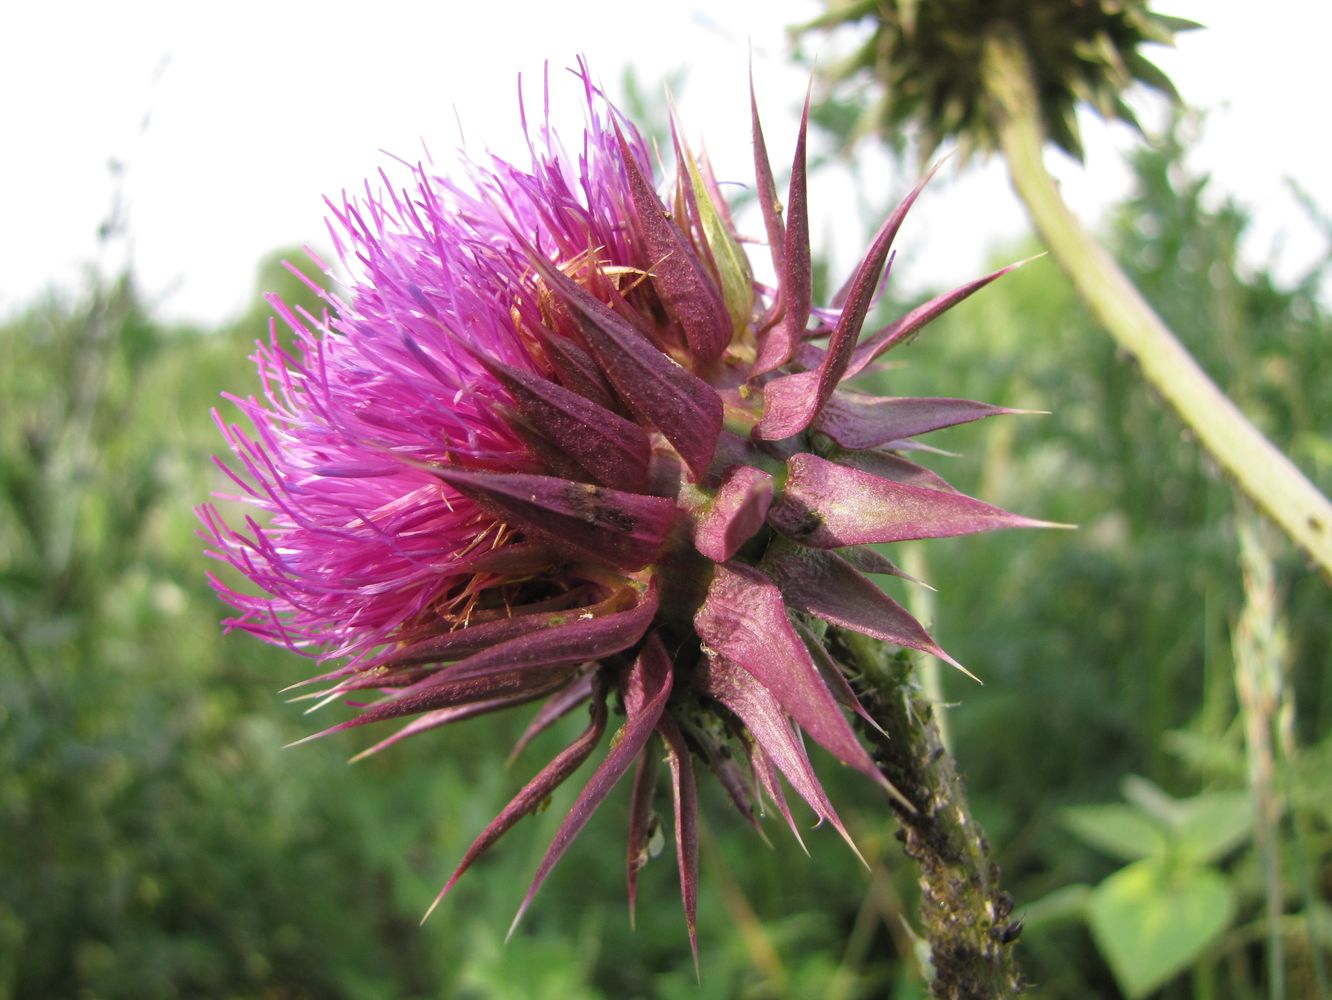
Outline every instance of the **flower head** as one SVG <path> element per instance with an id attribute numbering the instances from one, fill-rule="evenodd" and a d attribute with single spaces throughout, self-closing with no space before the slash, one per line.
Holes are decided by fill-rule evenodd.
<path id="1" fill-rule="evenodd" d="M 919 125 L 923 153 L 928 156 L 942 141 L 957 140 L 965 152 L 991 150 L 999 144 L 982 68 L 986 44 L 997 37 L 1016 41 L 1029 61 L 1045 134 L 1070 156 L 1081 159 L 1084 151 L 1075 109 L 1085 103 L 1106 120 L 1119 120 L 1142 131 L 1124 96 L 1133 84 L 1146 85 L 1177 104 L 1180 100 L 1170 80 L 1142 51 L 1146 45 L 1173 45 L 1177 33 L 1199 27 L 1196 23 L 1152 11 L 1147 0 L 1025 0 L 1011 3 L 992 0 L 951 0 L 922 4 L 914 0 L 825 0 L 826 11 L 800 30 L 804 32 L 866 25 L 865 40 L 850 57 L 828 70 L 828 83 L 859 83 L 867 93 L 857 94 L 856 107 L 863 109 L 853 130 L 857 136 L 874 131 L 896 146 L 910 125 Z"/>
<path id="2" fill-rule="evenodd" d="M 229 624 L 333 665 L 311 681 L 321 702 L 351 698 L 359 714 L 316 735 L 397 719 L 406 724 L 366 752 L 447 723 L 540 701 L 521 744 L 579 706 L 590 706 L 588 729 L 533 777 L 476 840 L 441 893 L 485 850 L 594 754 L 615 711 L 625 717 L 545 855 L 522 908 L 613 786 L 634 772 L 627 863 L 631 899 L 647 845 L 659 761 L 665 759 L 674 806 L 678 868 L 692 941 L 696 887 L 696 764 L 714 772 L 741 813 L 754 824 L 764 799 L 795 828 L 779 779 L 846 836 L 801 744 L 800 732 L 888 788 L 846 719 L 856 696 L 818 639 L 819 621 L 949 659 L 921 626 L 864 575 L 897 572 L 870 544 L 1036 524 L 965 496 L 906 457 L 916 435 L 1005 411 L 963 399 L 876 398 L 841 387 L 935 316 L 1003 272 L 981 278 L 863 335 L 897 231 L 919 188 L 888 218 L 843 290 L 827 308 L 812 305 L 803 120 L 783 218 L 757 117 L 752 117 L 756 175 L 776 287 L 756 283 L 711 169 L 676 139 L 677 171 L 662 201 L 644 140 L 578 70 L 588 109 L 581 145 L 566 153 L 547 124 L 528 126 L 530 164 L 469 163 L 462 183 L 415 168 L 412 185 L 330 203 L 333 240 L 344 263 L 359 276 L 344 297 L 323 291 L 331 313 L 323 320 L 272 302 L 295 346 L 272 331 L 256 352 L 263 396 L 233 399 L 254 430 L 218 420 L 235 458 L 223 467 L 263 518 L 233 526 L 210 504 L 199 511 L 211 555 L 241 572 L 253 588 L 215 587 L 237 612 Z"/>

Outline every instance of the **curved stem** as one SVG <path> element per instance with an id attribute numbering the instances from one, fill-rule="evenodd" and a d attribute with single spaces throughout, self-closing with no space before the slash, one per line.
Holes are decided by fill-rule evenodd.
<path id="1" fill-rule="evenodd" d="M 1332 504 L 1288 458 L 1262 435 L 1215 384 L 1160 319 L 1105 250 L 1085 230 L 1066 205 L 1043 162 L 1044 138 L 1030 62 L 1019 40 L 997 32 L 985 40 L 981 70 L 983 83 L 992 105 L 992 118 L 1013 184 L 1044 243 L 1099 322 L 1137 362 L 1144 377 L 1192 431 L 1215 462 L 1270 519 L 1332 579 Z"/>
<path id="2" fill-rule="evenodd" d="M 999 874 L 983 832 L 970 813 L 961 778 L 940 739 L 932 705 L 911 678 L 912 666 L 906 654 L 890 654 L 882 643 L 857 633 L 831 627 L 828 634 L 833 654 L 852 669 L 861 703 L 884 731 L 861 725 L 881 772 L 916 807 L 913 813 L 894 802 L 906 854 L 918 864 L 921 893 L 920 915 L 930 954 L 928 974 L 933 995 L 950 1000 L 993 1000 L 1015 996 L 1024 984 L 1012 948 L 1021 930 L 1021 920 L 1011 920 L 1013 901 L 999 886 Z"/>

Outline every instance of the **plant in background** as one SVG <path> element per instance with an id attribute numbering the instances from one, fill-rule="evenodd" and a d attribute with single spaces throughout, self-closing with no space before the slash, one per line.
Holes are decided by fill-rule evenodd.
<path id="1" fill-rule="evenodd" d="M 1179 801 L 1145 779 L 1130 774 L 1122 783 L 1127 802 L 1077 806 L 1062 810 L 1064 828 L 1087 844 L 1127 864 L 1094 887 L 1075 885 L 1058 890 L 1052 897 L 1032 905 L 1048 919 L 1055 915 L 1076 914 L 1085 918 L 1122 991 L 1130 997 L 1146 996 L 1195 963 L 1229 928 L 1238 910 L 1233 882 L 1217 869 L 1217 863 L 1243 845 L 1252 831 L 1253 815 L 1249 794 L 1237 791 L 1214 791 Z"/>
<path id="2" fill-rule="evenodd" d="M 801 30 L 825 29 L 868 22 L 869 37 L 853 57 L 827 74 L 831 83 L 864 79 L 879 93 L 856 127 L 880 132 L 894 146 L 908 123 L 918 124 L 925 150 L 954 137 L 967 149 L 1002 151 L 1013 183 L 1039 234 L 1096 319 L 1141 366 L 1142 374 L 1198 438 L 1213 460 L 1328 576 L 1332 576 L 1332 503 L 1244 416 L 1195 361 L 1102 248 L 1073 217 L 1042 160 L 1047 138 L 1074 156 L 1082 156 L 1075 108 L 1087 102 L 1103 115 L 1135 122 L 1121 95 L 1138 82 L 1175 96 L 1168 78 L 1138 51 L 1146 43 L 1172 44 L 1175 34 L 1196 24 L 1152 12 L 1144 0 L 1042 0 L 1038 2 L 975 0 L 829 0 L 827 12 Z"/>
<path id="3" fill-rule="evenodd" d="M 1076 112 L 1079 104 L 1088 103 L 1104 118 L 1121 120 L 1140 130 L 1136 117 L 1121 96 L 1134 83 L 1146 85 L 1177 101 L 1177 93 L 1167 76 L 1139 52 L 1145 43 L 1171 44 L 1178 32 L 1198 27 L 1193 22 L 1154 13 L 1140 0 L 1097 0 L 1075 3 L 990 2 L 983 0 L 948 0 L 923 5 L 917 0 L 832 1 L 824 14 L 806 27 L 823 29 L 871 19 L 873 30 L 854 54 L 829 70 L 830 83 L 853 81 L 869 75 L 879 92 L 857 107 L 856 134 L 879 134 L 894 145 L 918 125 L 923 155 L 928 156 L 946 140 L 961 141 L 964 151 L 990 152 L 1002 146 L 1001 130 L 993 116 L 982 65 L 986 49 L 996 34 L 1007 33 L 1029 53 L 1037 103 L 1035 110 L 1047 137 L 1067 154 L 1081 160 L 1084 152 Z"/>
<path id="4" fill-rule="evenodd" d="M 614 785 L 633 771 L 626 869 L 632 906 L 636 874 L 648 858 L 659 761 L 668 768 L 679 878 L 692 945 L 697 888 L 695 762 L 714 773 L 739 812 L 754 826 L 766 800 L 799 835 L 779 779 L 850 841 L 812 768 L 801 733 L 884 788 L 908 832 L 908 850 L 921 859 L 937 989 L 989 979 L 997 992 L 1015 987 L 1008 902 L 921 700 L 906 682 L 908 649 L 953 661 L 868 575 L 900 572 L 871 545 L 1038 524 L 966 496 L 908 457 L 922 433 L 1013 410 L 955 398 L 874 398 L 843 386 L 946 309 L 1001 275 L 1002 269 L 943 295 L 866 335 L 862 331 L 916 188 L 881 226 L 863 260 L 829 305 L 812 304 L 803 120 L 783 214 L 755 109 L 755 172 L 776 286 L 756 282 L 712 170 L 675 136 L 676 170 L 662 201 L 645 142 L 579 70 L 588 116 L 571 156 L 545 119 L 527 126 L 531 163 L 470 162 L 461 181 L 414 169 L 412 186 L 331 204 L 333 241 L 356 279 L 346 295 L 321 291 L 332 313 L 321 319 L 271 300 L 286 327 L 256 349 L 263 396 L 232 399 L 254 430 L 218 419 L 235 459 L 222 467 L 262 517 L 232 523 L 211 503 L 199 509 L 209 553 L 250 582 L 216 577 L 217 592 L 238 611 L 228 624 L 333 666 L 312 680 L 317 704 L 347 699 L 359 712 L 316 736 L 394 719 L 406 724 L 365 753 L 444 724 L 541 701 L 518 747 L 581 705 L 591 716 L 585 732 L 536 774 L 473 843 L 439 895 L 520 818 L 538 809 L 602 742 L 613 709 L 625 718 L 544 855 L 518 915 Z M 852 712 L 877 750 L 872 758 L 847 721 Z"/>
<path id="5" fill-rule="evenodd" d="M 1230 205 L 1217 217 L 1199 208 L 1203 179 L 1173 184 L 1166 171 L 1179 155 L 1175 134 L 1138 158 L 1139 178 L 1167 209 L 1151 236 L 1120 236 L 1120 255 L 1154 303 L 1228 387 L 1224 395 L 1110 257 L 1077 222 L 1042 161 L 1047 139 L 1080 156 L 1074 113 L 1079 102 L 1088 102 L 1107 117 L 1126 117 L 1121 93 L 1137 82 L 1173 94 L 1168 81 L 1138 51 L 1144 43 L 1167 43 L 1190 23 L 1154 14 L 1142 0 L 1031 3 L 885 0 L 874 3 L 829 3 L 827 13 L 807 27 L 823 29 L 860 23 L 871 35 L 855 57 L 830 75 L 838 82 L 862 81 L 875 91 L 879 104 L 859 119 L 860 131 L 886 127 L 891 146 L 907 122 L 917 123 L 925 147 L 954 136 L 970 149 L 1000 150 L 1036 230 L 1095 319 L 1138 364 L 1139 370 L 1233 483 L 1323 571 L 1332 577 L 1332 505 L 1299 469 L 1258 432 L 1231 399 L 1257 414 L 1308 468 L 1323 472 L 1317 416 L 1302 434 L 1287 414 L 1302 392 L 1294 378 L 1259 395 L 1258 358 L 1297 348 L 1302 323 L 1291 313 L 1266 314 L 1267 305 L 1306 294 L 1279 292 L 1266 274 L 1247 281 L 1234 274 L 1234 242 L 1244 218 Z M 1232 638 L 1233 676 L 1211 674 L 1197 733 L 1164 739 L 1170 679 L 1187 660 L 1176 647 L 1149 660 L 1149 743 L 1137 751 L 1156 756 L 1174 739 L 1196 756 L 1202 746 L 1237 751 L 1227 738 L 1243 732 L 1248 765 L 1225 775 L 1230 788 L 1246 772 L 1266 904 L 1262 920 L 1246 926 L 1248 907 L 1223 909 L 1212 868 L 1137 863 L 1097 888 L 1092 930 L 1125 989 L 1145 990 L 1181 969 L 1179 948 L 1200 985 L 1247 941 L 1266 939 L 1265 971 L 1269 996 L 1284 996 L 1288 981 L 1327 995 L 1326 961 L 1320 946 L 1317 864 L 1309 864 L 1308 815 L 1296 807 L 1294 763 L 1304 757 L 1295 740 L 1295 685 L 1286 683 L 1280 638 L 1281 596 L 1266 556 L 1256 557 L 1245 503 L 1229 523 L 1234 495 L 1206 507 L 1207 524 L 1224 533 L 1238 525 L 1246 607 Z M 1103 468 L 1096 475 L 1144 485 L 1123 497 L 1114 514 L 1137 520 L 1135 559 L 1148 550 L 1151 534 L 1168 524 L 1181 499 L 1160 476 L 1169 463 L 1155 458 L 1138 463 L 1144 442 L 1119 417 L 1125 396 L 1112 395 L 1116 409 L 1095 417 L 1124 443 L 1119 473 Z M 1205 574 L 1207 602 L 1189 601 L 1189 615 L 1204 620 L 1228 570 L 1222 565 Z M 1172 940 L 1151 946 L 1132 933 L 1148 915 L 1171 923 Z M 851 100 L 831 98 L 825 117 L 849 134 Z M 1204 899 L 1192 920 L 1171 908 L 1172 879 L 1182 880 L 1182 901 Z M 1191 263 L 1171 239 L 1203 236 Z M 1309 574 L 1302 599 L 1325 602 L 1326 590 Z M 1206 774 L 1218 768 L 1197 755 L 1191 763 Z M 1226 726 L 1237 693 L 1242 718 Z M 1234 912 L 1237 927 L 1216 941 Z M 1302 914 L 1288 912 L 1299 896 L 1305 901 Z M 1305 289 L 1316 287 L 1317 270 L 1304 279 Z M 1302 365 L 1317 367 L 1317 350 Z"/>

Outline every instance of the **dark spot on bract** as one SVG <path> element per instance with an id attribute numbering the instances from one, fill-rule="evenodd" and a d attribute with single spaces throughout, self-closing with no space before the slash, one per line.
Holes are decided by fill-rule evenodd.
<path id="1" fill-rule="evenodd" d="M 587 525 L 624 533 L 632 532 L 637 524 L 636 518 L 631 514 L 616 506 L 603 502 L 603 488 L 590 484 L 578 484 L 577 488 L 570 491 L 569 497 L 570 507 Z"/>
<path id="2" fill-rule="evenodd" d="M 793 529 L 793 537 L 800 539 L 811 537 L 816 534 L 822 525 L 822 519 L 812 511 L 807 511 Z"/>

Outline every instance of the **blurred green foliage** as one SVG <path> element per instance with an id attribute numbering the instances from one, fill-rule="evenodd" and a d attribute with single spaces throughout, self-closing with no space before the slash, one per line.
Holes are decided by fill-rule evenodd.
<path id="1" fill-rule="evenodd" d="M 1184 800 L 1175 799 L 1141 777 L 1127 776 L 1123 790 L 1130 803 L 1068 807 L 1063 811 L 1064 827 L 1089 846 L 1130 863 L 1092 888 L 1069 886 L 1060 890 L 1062 900 L 1078 899 L 1077 889 L 1086 889 L 1080 901 L 1098 947 L 1112 967 L 1118 982 L 1132 997 L 1144 996 L 1195 962 L 1224 932 L 1235 918 L 1236 898 L 1229 881 L 1213 866 L 1252 835 L 1254 811 L 1248 792 L 1209 792 Z"/>
<path id="2" fill-rule="evenodd" d="M 500 765 L 526 718 L 484 719 L 428 735 L 350 768 L 342 761 L 369 742 L 349 736 L 283 751 L 314 726 L 275 694 L 307 669 L 292 654 L 219 633 L 220 607 L 205 583 L 190 508 L 223 482 L 208 460 L 219 444 L 207 412 L 221 390 L 253 386 L 246 346 L 266 328 L 265 308 L 216 331 L 173 328 L 152 319 L 128 279 L 37 304 L 0 327 L 0 997 L 717 997 L 922 997 L 911 930 L 915 873 L 896 845 L 888 807 L 868 783 L 820 761 L 832 795 L 871 867 L 867 873 L 828 829 L 810 833 L 808 859 L 775 822 L 764 847 L 705 782 L 700 919 L 702 986 L 695 980 L 668 851 L 643 872 L 636 932 L 629 929 L 623 894 L 625 803 L 614 795 L 560 865 L 512 943 L 503 937 L 530 873 L 576 789 L 567 788 L 484 859 L 422 929 L 418 920 L 474 834 L 583 720 L 549 733 L 509 770 Z M 927 577 L 940 588 L 935 626 L 942 644 L 985 679 L 985 688 L 946 676 L 955 753 L 1021 913 L 1029 914 L 1022 961 L 1044 997 L 1116 996 L 1115 979 L 1087 926 L 1087 886 L 1107 885 L 1127 858 L 1087 806 L 1116 801 L 1124 775 L 1141 773 L 1176 798 L 1230 801 L 1247 786 L 1243 728 L 1238 722 L 1228 636 L 1244 599 L 1236 559 L 1234 498 L 1082 312 L 1057 269 L 1042 260 L 988 289 L 896 355 L 910 364 L 883 376 L 891 393 L 953 395 L 1054 412 L 939 433 L 934 443 L 969 455 L 930 461 L 961 488 L 1025 514 L 1081 524 L 1079 532 L 1013 532 L 923 546 Z M 1137 159 L 1138 189 L 1114 221 L 1113 243 L 1135 280 L 1211 371 L 1325 489 L 1332 485 L 1332 321 L 1316 296 L 1318 274 L 1292 288 L 1236 264 L 1244 211 L 1208 202 L 1205 180 L 1184 176 L 1175 140 Z M 1277 550 L 1294 696 L 1297 752 L 1282 772 L 1286 936 L 1292 995 L 1317 995 L 1315 949 L 1327 946 L 1326 901 L 1332 893 L 1332 618 L 1326 585 Z M 1195 868 L 1223 881 L 1235 915 L 1165 988 L 1167 996 L 1262 996 L 1262 878 L 1248 839 L 1196 860 Z M 269 260 L 260 283 L 315 308 L 306 291 Z"/>
<path id="3" fill-rule="evenodd" d="M 983 693 L 954 675 L 946 678 L 957 757 L 1018 907 L 1081 883 L 1097 884 L 1113 870 L 1108 861 L 1078 844 L 1059 820 L 1059 806 L 1116 800 L 1123 776 L 1140 772 L 1177 796 L 1245 791 L 1245 734 L 1237 705 L 1229 634 L 1244 602 L 1237 553 L 1235 495 L 1083 310 L 1052 262 L 1039 259 L 950 313 L 896 358 L 908 367 L 883 375 L 884 387 L 898 394 L 947 394 L 1052 412 L 936 434 L 932 442 L 967 454 L 932 464 L 960 488 L 1012 510 L 1081 526 L 1076 533 L 1010 533 L 925 546 L 929 580 L 941 588 L 936 634 L 946 648 L 985 679 Z M 1212 200 L 1205 177 L 1190 176 L 1182 167 L 1186 121 L 1134 159 L 1136 191 L 1112 218 L 1109 240 L 1132 279 L 1221 386 L 1325 491 L 1332 487 L 1332 395 L 1328 392 L 1332 321 L 1317 296 L 1324 267 L 1284 288 L 1265 269 L 1246 273 L 1236 258 L 1247 219 L 1242 207 Z M 1300 812 L 1286 818 L 1286 913 L 1309 913 L 1311 901 L 1332 898 L 1332 836 L 1321 801 L 1332 799 L 1332 771 L 1322 770 L 1332 749 L 1332 602 L 1327 585 L 1288 549 L 1278 548 L 1279 592 L 1284 603 L 1298 750 L 1278 789 Z M 1252 849 L 1232 858 L 1227 869 L 1241 903 L 1236 920 L 1167 996 L 1266 996 L 1261 955 L 1263 885 Z M 1025 942 L 1028 973 L 1050 997 L 1116 995 L 1084 923 L 1034 920 Z M 1319 996 L 1310 939 L 1322 932 L 1317 922 L 1295 919 L 1289 927 L 1290 995 Z"/>

